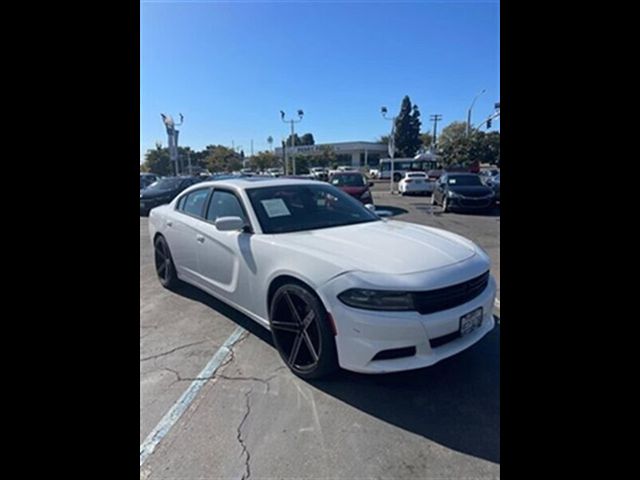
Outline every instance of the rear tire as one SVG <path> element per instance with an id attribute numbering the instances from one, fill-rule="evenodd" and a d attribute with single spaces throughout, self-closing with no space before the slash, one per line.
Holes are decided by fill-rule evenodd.
<path id="1" fill-rule="evenodd" d="M 154 243 L 154 255 L 156 271 L 159 280 L 163 287 L 170 289 L 175 288 L 179 282 L 169 247 L 164 237 L 158 236 Z"/>

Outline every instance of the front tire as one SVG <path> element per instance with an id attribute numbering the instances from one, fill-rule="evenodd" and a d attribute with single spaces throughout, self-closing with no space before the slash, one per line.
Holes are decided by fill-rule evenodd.
<path id="1" fill-rule="evenodd" d="M 296 283 L 288 283 L 276 289 L 270 308 L 270 325 L 274 343 L 282 359 L 294 374 L 304 379 L 315 379 L 327 376 L 338 369 L 337 352 L 334 335 L 330 328 L 326 310 L 317 296 L 305 287 Z"/>
<path id="2" fill-rule="evenodd" d="M 169 247 L 164 237 L 158 236 L 154 243 L 154 255 L 156 271 L 159 280 L 163 287 L 170 289 L 174 288 L 179 282 Z"/>
<path id="3" fill-rule="evenodd" d="M 444 196 L 442 204 L 442 209 L 444 213 L 448 212 L 450 209 L 449 201 L 447 196 Z"/>

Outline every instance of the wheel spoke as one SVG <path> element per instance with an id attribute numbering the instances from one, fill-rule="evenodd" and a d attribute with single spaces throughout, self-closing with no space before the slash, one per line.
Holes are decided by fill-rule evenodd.
<path id="1" fill-rule="evenodd" d="M 280 330 L 289 331 L 289 332 L 298 333 L 300 332 L 300 328 L 298 324 L 290 323 L 291 322 L 272 321 L 271 324 L 272 328 Z"/>
<path id="2" fill-rule="evenodd" d="M 302 335 L 303 337 L 308 350 L 312 357 L 314 361 L 314 363 L 318 361 L 319 357 L 315 349 L 307 332 L 303 330 Z"/>
<path id="3" fill-rule="evenodd" d="M 291 365 L 295 365 L 295 359 L 297 358 L 303 339 L 302 335 L 298 334 L 295 339 L 293 343 L 292 349 L 289 358 L 289 364 Z"/>
<path id="4" fill-rule="evenodd" d="M 165 270 L 165 278 L 168 279 L 170 274 L 170 269 L 171 263 L 169 258 L 167 258 L 165 262 L 165 267 L 164 272 Z"/>
<path id="5" fill-rule="evenodd" d="M 166 264 L 163 260 L 158 266 L 158 270 L 157 271 L 158 275 L 163 276 L 164 272 L 166 268 Z"/>
<path id="6" fill-rule="evenodd" d="M 290 293 L 285 291 L 284 296 L 291 311 L 295 321 L 299 324 L 303 323 L 302 322 L 300 318 L 300 316 L 289 294 Z"/>
<path id="7" fill-rule="evenodd" d="M 311 324 L 315 317 L 315 313 L 312 309 L 305 317 L 302 321 L 302 330 L 306 330 L 309 325 Z"/>

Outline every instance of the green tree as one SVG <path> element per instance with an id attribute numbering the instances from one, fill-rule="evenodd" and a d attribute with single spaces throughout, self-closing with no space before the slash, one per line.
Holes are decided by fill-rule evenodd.
<path id="1" fill-rule="evenodd" d="M 252 159 L 251 164 L 251 168 L 257 171 L 263 171 L 269 168 L 274 168 L 279 166 L 281 162 L 280 158 L 271 152 L 266 151 L 264 152 L 258 152 Z"/>
<path id="2" fill-rule="evenodd" d="M 306 133 L 300 137 L 300 141 L 299 145 L 315 145 L 315 141 L 313 135 L 310 133 Z"/>
<path id="3" fill-rule="evenodd" d="M 429 132 L 422 132 L 424 133 L 420 133 L 419 137 L 424 147 L 427 148 L 431 146 L 433 135 Z"/>
<path id="4" fill-rule="evenodd" d="M 173 174 L 173 166 L 170 157 L 168 148 L 163 148 L 157 144 L 155 149 L 149 149 L 145 154 L 145 159 L 142 167 L 147 171 L 158 175 L 165 176 Z"/>
<path id="5" fill-rule="evenodd" d="M 409 96 L 405 96 L 402 101 L 400 112 L 395 122 L 395 129 L 394 140 L 397 153 L 396 157 L 413 157 L 416 153 L 422 144 L 420 137 L 421 122 L 420 119 L 420 113 L 417 105 L 412 105 Z"/>
<path id="6" fill-rule="evenodd" d="M 297 135 L 299 134 L 294 134 L 293 137 L 293 144 L 291 140 L 292 138 L 291 134 L 287 137 L 286 142 L 287 147 L 301 145 L 301 141 L 299 136 Z"/>
<path id="7" fill-rule="evenodd" d="M 376 141 L 385 145 L 388 145 L 389 141 L 390 135 L 380 135 Z"/>
<path id="8" fill-rule="evenodd" d="M 320 148 L 320 152 L 313 155 L 309 157 L 309 164 L 312 166 L 318 166 L 326 168 L 336 162 L 337 158 L 335 152 L 331 146 L 325 145 Z"/>
<path id="9" fill-rule="evenodd" d="M 207 154 L 205 160 L 205 167 L 211 172 L 231 172 L 236 171 L 242 168 L 242 161 L 240 155 L 230 148 L 220 145 L 210 145 L 206 147 Z"/>
<path id="10" fill-rule="evenodd" d="M 448 144 L 453 143 L 466 137 L 466 122 L 462 122 L 454 121 L 442 129 L 441 133 L 440 133 L 438 142 L 441 147 L 443 147 Z"/>
<path id="11" fill-rule="evenodd" d="M 439 145 L 443 153 L 443 160 L 446 165 L 456 164 L 466 166 L 475 161 L 483 163 L 499 164 L 500 158 L 500 133 L 495 131 L 487 133 L 476 130 L 472 130 L 468 136 L 466 133 L 466 122 L 453 122 L 442 130 L 439 141 Z"/>

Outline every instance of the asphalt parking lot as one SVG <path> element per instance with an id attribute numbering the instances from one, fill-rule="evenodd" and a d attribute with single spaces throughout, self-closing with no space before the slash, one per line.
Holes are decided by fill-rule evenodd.
<path id="1" fill-rule="evenodd" d="M 196 379 L 202 385 L 187 409 L 141 464 L 140 479 L 287 478 L 498 478 L 500 474 L 500 325 L 469 350 L 429 368 L 404 373 L 374 376 L 343 372 L 326 381 L 304 381 L 287 371 L 271 342 L 270 334 L 241 313 L 188 285 L 173 292 L 163 289 L 156 279 L 146 217 L 140 217 L 140 440 L 141 444 Z M 372 192 L 377 207 L 395 212 L 395 219 L 439 227 L 464 235 L 479 244 L 492 258 L 492 273 L 500 286 L 500 210 L 481 214 L 440 213 L 440 207 L 431 208 L 429 197 L 402 197 L 390 194 L 388 182 L 377 182 Z M 221 366 L 209 379 L 197 376 L 239 326 L 244 329 Z"/>

